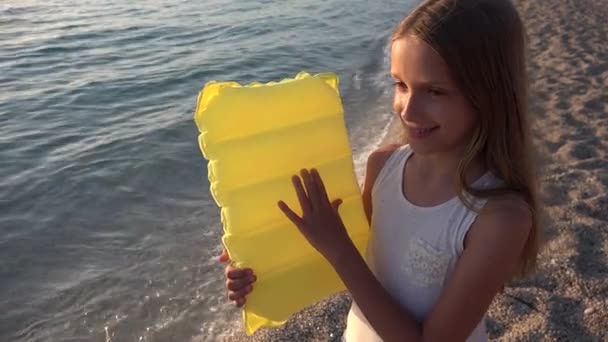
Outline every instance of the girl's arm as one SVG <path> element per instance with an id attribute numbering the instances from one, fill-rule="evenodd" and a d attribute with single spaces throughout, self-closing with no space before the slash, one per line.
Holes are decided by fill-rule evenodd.
<path id="1" fill-rule="evenodd" d="M 365 213 L 370 224 L 371 224 L 372 210 L 372 189 L 379 173 L 388 159 L 392 154 L 400 145 L 394 144 L 390 144 L 379 148 L 370 154 L 368 158 L 363 189 L 362 193 L 362 197 Z"/>
<path id="2" fill-rule="evenodd" d="M 466 237 L 466 246 L 451 277 L 431 312 L 424 322 L 418 322 L 392 298 L 375 277 L 349 238 L 338 212 L 339 201 L 330 202 L 319 174 L 314 169 L 310 172 L 302 170 L 303 185 L 299 177 L 294 176 L 293 181 L 303 213 L 302 218 L 281 201 L 279 207 L 311 244 L 316 249 L 331 263 L 366 318 L 384 341 L 464 341 L 483 317 L 493 299 L 501 288 L 513 275 L 519 264 L 522 251 L 532 226 L 532 217 L 526 204 L 516 196 L 489 200 L 471 227 Z M 368 167 L 372 181 L 366 182 L 364 193 L 367 215 L 371 218 L 371 189 L 379 172 L 391 153 L 373 153 L 370 158 Z"/>
<path id="3" fill-rule="evenodd" d="M 449 281 L 432 310 L 424 322 L 419 323 L 391 297 L 374 276 L 362 258 L 353 247 L 347 248 L 340 258 L 331 262 L 364 315 L 378 334 L 386 341 L 464 341 L 483 317 L 496 294 L 514 273 L 519 263 L 521 253 L 532 225 L 531 215 L 527 207 L 519 199 L 508 198 L 490 201 L 472 226 L 466 239 L 466 247 Z"/>

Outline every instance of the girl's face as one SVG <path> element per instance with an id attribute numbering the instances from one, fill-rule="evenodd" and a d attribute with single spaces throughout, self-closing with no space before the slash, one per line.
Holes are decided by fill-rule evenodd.
<path id="1" fill-rule="evenodd" d="M 448 67 L 440 55 L 424 42 L 414 37 L 410 36 L 393 41 L 391 51 L 391 73 L 395 83 L 394 100 L 394 110 L 398 114 L 406 133 L 407 141 L 416 153 L 425 154 L 440 152 L 447 152 L 457 149 L 462 149 L 467 144 L 475 125 L 476 115 L 474 110 L 451 76 Z"/>

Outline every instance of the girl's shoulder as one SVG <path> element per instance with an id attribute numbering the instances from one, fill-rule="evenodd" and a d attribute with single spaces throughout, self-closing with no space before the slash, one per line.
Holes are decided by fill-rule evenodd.
<path id="1" fill-rule="evenodd" d="M 371 205 L 372 189 L 380 172 L 392 154 L 399 149 L 405 147 L 405 145 L 395 144 L 388 144 L 380 147 L 373 151 L 368 157 L 362 194 L 363 196 L 363 202 L 368 220 L 371 222 L 372 204 Z"/>
<path id="2" fill-rule="evenodd" d="M 533 217 L 532 212 L 530 207 L 522 195 L 511 193 L 501 195 L 489 198 L 480 215 L 488 221 L 499 222 L 510 227 L 520 227 L 525 230 L 532 225 Z"/>
<path id="3" fill-rule="evenodd" d="M 368 158 L 368 167 L 371 163 L 371 166 L 379 167 L 381 168 L 395 151 L 408 148 L 409 145 L 405 144 L 387 144 L 379 147 L 370 154 Z"/>
<path id="4" fill-rule="evenodd" d="M 523 246 L 528 237 L 533 226 L 534 220 L 531 209 L 522 196 L 515 194 L 506 194 L 489 198 L 481 210 L 476 220 L 471 227 L 467 236 L 468 244 L 475 240 L 482 244 L 492 240 L 499 244 L 511 244 L 512 247 Z"/>
<path id="5" fill-rule="evenodd" d="M 403 148 L 407 148 L 407 145 L 399 144 L 387 144 L 382 146 L 381 146 L 372 152 L 369 156 L 367 161 L 366 174 L 366 178 L 368 178 L 370 184 L 372 184 L 384 166 L 387 161 L 395 151 Z"/>

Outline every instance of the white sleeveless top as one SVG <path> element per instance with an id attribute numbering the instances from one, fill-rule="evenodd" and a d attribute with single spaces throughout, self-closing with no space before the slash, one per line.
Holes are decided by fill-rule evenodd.
<path id="1" fill-rule="evenodd" d="M 463 249 L 465 235 L 478 214 L 467 208 L 457 196 L 443 203 L 433 207 L 422 207 L 414 205 L 405 198 L 402 191 L 404 167 L 412 152 L 409 145 L 404 145 L 392 153 L 380 172 L 372 188 L 372 209 L 371 236 L 367 247 L 366 260 L 376 277 L 384 287 L 417 321 L 422 322 L 429 314 L 450 276 Z M 347 319 L 347 326 L 343 336 L 343 341 L 354 342 L 362 341 L 367 342 L 382 341 L 364 317 L 354 301 Z M 487 342 L 485 319 L 482 319 L 466 342 Z M 477 188 L 494 187 L 501 182 L 490 173 L 486 173 L 472 185 Z M 478 210 L 485 204 L 486 200 L 476 199 L 472 202 Z"/>

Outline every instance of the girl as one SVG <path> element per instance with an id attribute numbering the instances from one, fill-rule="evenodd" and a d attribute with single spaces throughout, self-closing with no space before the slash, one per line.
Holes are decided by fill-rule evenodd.
<path id="1" fill-rule="evenodd" d="M 300 217 L 282 201 L 277 205 L 304 236 L 333 266 L 354 299 L 343 338 L 348 341 L 487 341 L 484 316 L 495 296 L 512 277 L 524 275 L 534 267 L 539 246 L 539 230 L 535 173 L 530 155 L 532 150 L 528 119 L 524 29 L 518 13 L 510 0 L 426 0 L 396 27 L 391 44 L 391 73 L 395 83 L 394 108 L 402 125 L 406 143 L 380 148 L 369 156 L 362 197 L 372 232 L 365 259 L 359 254 L 346 233 L 338 212 L 339 200 L 330 201 L 317 170 L 303 170 L 293 181 L 303 213 Z M 227 266 L 226 273 L 229 298 L 242 306 L 255 278 L 252 270 Z M 220 260 L 228 261 L 225 252 Z"/>

